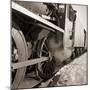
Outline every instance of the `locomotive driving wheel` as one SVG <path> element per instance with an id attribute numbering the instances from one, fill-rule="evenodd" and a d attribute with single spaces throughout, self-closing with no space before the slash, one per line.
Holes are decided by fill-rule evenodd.
<path id="1" fill-rule="evenodd" d="M 16 63 L 24 61 L 28 59 L 28 54 L 26 42 L 23 34 L 21 30 L 18 30 L 14 27 L 12 27 L 12 62 L 10 63 Z M 12 73 L 11 71 L 12 81 L 11 80 L 12 83 L 11 88 L 13 89 L 17 89 L 20 83 L 23 79 L 25 74 L 26 68 L 21 68 L 17 69 L 11 69 Z"/>
<path id="2" fill-rule="evenodd" d="M 55 60 L 50 51 L 49 50 L 47 42 L 47 38 L 44 38 L 38 42 L 37 49 L 37 53 L 38 57 L 49 57 L 49 60 L 42 62 L 37 64 L 37 71 L 40 78 L 44 80 L 47 80 L 53 76 L 55 68 Z"/>

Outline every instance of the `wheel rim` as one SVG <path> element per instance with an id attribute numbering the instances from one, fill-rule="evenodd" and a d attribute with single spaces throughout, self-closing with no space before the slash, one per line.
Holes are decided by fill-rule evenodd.
<path id="1" fill-rule="evenodd" d="M 16 46 L 14 41 L 12 37 L 12 63 L 14 63 L 18 62 L 18 57 L 17 59 L 18 55 L 18 54 Z M 10 74 L 12 74 L 12 78 L 11 82 L 13 83 L 16 73 L 17 70 L 16 69 L 11 71 L 13 72 Z"/>
<path id="2" fill-rule="evenodd" d="M 12 45 L 14 40 L 14 43 L 16 43 L 13 45 L 14 47 L 12 47 L 12 53 L 15 52 L 15 50 L 16 50 L 16 55 L 15 56 L 17 56 L 17 61 L 16 58 L 15 59 L 16 62 L 12 62 L 13 63 L 21 62 L 24 61 L 28 59 L 28 50 L 27 50 L 27 45 L 23 33 L 21 31 L 18 31 L 17 29 L 14 28 L 12 28 L 12 37 L 13 39 L 12 39 L 13 41 L 12 41 Z M 14 77 L 12 77 L 12 86 L 11 87 L 12 89 L 17 89 L 22 80 L 23 80 L 25 74 L 26 68 L 22 68 L 15 70 Z M 16 49 L 13 51 L 13 49 Z M 13 55 L 13 54 L 12 54 Z"/>

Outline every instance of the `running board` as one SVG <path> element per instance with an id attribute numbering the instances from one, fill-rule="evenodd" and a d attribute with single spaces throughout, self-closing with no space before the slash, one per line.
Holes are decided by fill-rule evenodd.
<path id="1" fill-rule="evenodd" d="M 12 1 L 12 7 L 13 9 L 18 11 L 25 15 L 29 16 L 29 17 L 34 19 L 44 24 L 49 27 L 50 27 L 55 30 L 60 31 L 58 32 L 64 33 L 64 30 L 52 23 L 44 19 L 38 15 L 37 15 L 23 7 L 16 3 Z"/>
<path id="2" fill-rule="evenodd" d="M 42 58 L 32 59 L 22 62 L 14 63 L 11 64 L 11 68 L 14 69 L 22 68 L 25 67 L 39 63 L 46 61 L 50 58 L 48 57 L 40 57 Z"/>

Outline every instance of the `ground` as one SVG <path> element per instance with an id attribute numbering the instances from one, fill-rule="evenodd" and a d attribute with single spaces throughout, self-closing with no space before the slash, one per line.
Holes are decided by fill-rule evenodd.
<path id="1" fill-rule="evenodd" d="M 88 82 L 87 78 L 88 78 L 87 74 L 88 76 L 87 71 L 87 64 L 88 66 L 87 59 L 87 53 L 84 53 L 83 55 L 75 59 L 74 61 L 60 69 L 56 74 L 53 79 L 53 81 L 51 80 L 52 81 L 50 84 L 48 80 L 46 83 L 41 83 L 43 84 L 39 87 L 43 87 L 52 86 L 50 87 L 55 86 L 60 86 L 75 85 L 86 85 Z"/>
<path id="2" fill-rule="evenodd" d="M 42 82 L 40 86 L 37 87 L 49 87 L 62 86 L 66 86 L 71 85 L 69 86 L 74 85 L 86 85 L 88 82 L 88 78 L 87 74 L 88 76 L 87 65 L 88 65 L 87 58 L 87 53 L 84 53 L 83 55 L 75 59 L 70 63 L 61 68 L 55 75 L 54 77 L 49 80 L 45 82 Z M 38 84 L 39 82 L 39 81 L 31 79 L 32 78 L 27 78 L 29 79 L 24 79 L 23 81 L 19 86 L 19 88 L 30 88 Z"/>

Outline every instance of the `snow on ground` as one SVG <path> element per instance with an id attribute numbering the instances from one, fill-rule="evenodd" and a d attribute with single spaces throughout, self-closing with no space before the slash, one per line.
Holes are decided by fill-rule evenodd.
<path id="1" fill-rule="evenodd" d="M 88 78 L 87 74 L 88 76 L 87 72 L 88 73 L 87 69 L 88 71 L 87 67 L 88 63 L 87 62 L 87 53 L 84 54 L 78 58 L 77 57 L 74 61 L 60 69 L 58 73 L 57 71 L 57 73 L 53 81 L 49 86 L 60 86 L 75 85 L 86 85 L 88 81 L 87 78 Z M 57 77 L 58 79 L 58 81 L 54 82 L 56 81 L 54 81 Z"/>

